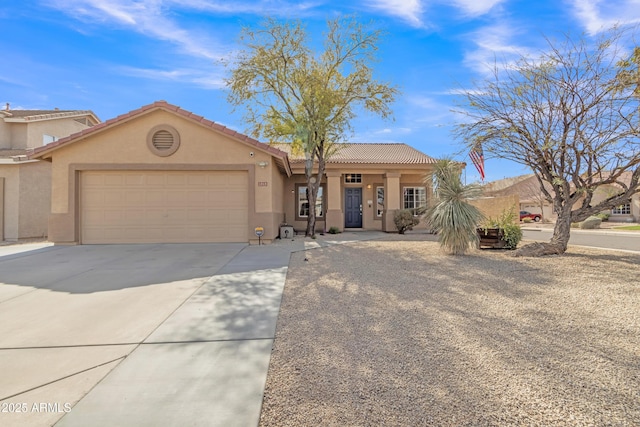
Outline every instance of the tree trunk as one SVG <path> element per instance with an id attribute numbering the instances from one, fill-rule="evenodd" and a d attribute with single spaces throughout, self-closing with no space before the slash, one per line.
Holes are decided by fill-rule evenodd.
<path id="1" fill-rule="evenodd" d="M 318 189 L 318 182 L 313 182 L 313 156 L 311 159 L 307 159 L 305 166 L 305 173 L 307 184 L 307 194 L 308 212 L 307 227 L 304 236 L 311 237 L 315 236 L 315 230 L 316 216 L 315 207 Z"/>
<path id="2" fill-rule="evenodd" d="M 562 209 L 556 221 L 552 238 L 549 244 L 559 249 L 559 255 L 566 251 L 570 236 L 571 220 L 571 206 L 567 206 Z"/>
<path id="3" fill-rule="evenodd" d="M 535 257 L 547 255 L 562 255 L 566 250 L 570 236 L 571 218 L 571 205 L 562 208 L 558 216 L 551 241 L 547 243 L 541 243 L 537 242 L 523 246 L 523 247 L 515 251 L 514 256 L 518 257 L 522 256 L 527 257 Z"/>

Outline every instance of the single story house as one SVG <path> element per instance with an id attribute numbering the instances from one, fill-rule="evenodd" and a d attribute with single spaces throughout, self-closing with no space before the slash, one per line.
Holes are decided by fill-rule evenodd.
<path id="1" fill-rule="evenodd" d="M 52 162 L 51 212 L 49 219 L 49 240 L 59 244 L 81 244 L 179 242 L 257 242 L 256 227 L 264 228 L 263 242 L 279 237 L 281 225 L 288 224 L 296 230 L 304 230 L 310 207 L 307 201 L 303 157 L 289 152 L 288 144 L 272 145 L 263 143 L 164 101 L 158 101 L 36 149 L 30 158 Z M 316 207 L 318 229 L 361 229 L 394 232 L 393 213 L 399 209 L 425 205 L 433 189 L 422 181 L 435 165 L 435 160 L 405 144 L 343 144 L 338 152 L 328 160 Z"/>
<path id="2" fill-rule="evenodd" d="M 488 196 L 496 196 L 517 195 L 520 200 L 520 210 L 541 214 L 543 219 L 556 221 L 557 215 L 553 209 L 553 205 L 547 201 L 540 189 L 539 182 L 533 174 L 504 179 L 485 184 L 484 194 Z M 609 221 L 624 222 L 640 222 L 640 193 L 635 193 L 627 204 L 622 205 L 605 212 L 610 214 Z M 605 199 L 621 192 L 621 186 L 608 184 L 597 187 L 592 198 L 592 204 L 596 204 Z M 631 181 L 631 172 L 626 171 L 620 177 L 620 181 L 629 186 Z M 554 193 L 551 185 L 545 182 L 545 187 L 549 193 Z M 582 201 L 577 201 L 574 206 L 579 207 Z"/>
<path id="3" fill-rule="evenodd" d="M 28 159 L 28 154 L 37 148 L 61 138 L 88 128 L 100 122 L 93 112 L 86 110 L 29 110 L 11 109 L 7 103 L 5 109 L 0 110 L 0 240 L 16 241 L 21 239 L 47 236 L 48 218 L 50 209 L 51 181 L 51 163 Z"/>

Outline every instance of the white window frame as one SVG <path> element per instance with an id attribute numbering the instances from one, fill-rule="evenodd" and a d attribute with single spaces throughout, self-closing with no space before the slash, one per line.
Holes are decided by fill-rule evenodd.
<path id="1" fill-rule="evenodd" d="M 385 194 L 385 190 L 384 186 L 377 186 L 375 187 L 376 209 L 376 218 L 382 218 L 384 209 Z M 382 192 L 381 197 L 380 195 L 380 191 Z"/>
<path id="2" fill-rule="evenodd" d="M 615 207 L 611 209 L 611 214 L 614 215 L 630 215 L 631 213 L 631 205 L 632 204 L 629 203 Z"/>
<path id="3" fill-rule="evenodd" d="M 407 186 L 403 188 L 403 209 L 414 209 L 426 206 L 427 202 L 427 194 L 426 187 L 422 186 Z M 412 200 L 408 200 L 408 193 L 410 190 L 412 194 L 411 197 Z M 423 197 L 416 198 L 416 190 L 418 190 L 417 192 L 422 194 L 418 195 Z"/>
<path id="4" fill-rule="evenodd" d="M 308 212 L 307 190 L 306 192 L 307 186 L 305 185 L 300 185 L 297 187 L 296 206 L 296 216 L 299 218 L 308 218 Z M 316 218 L 324 218 L 324 185 L 320 185 L 318 190 L 318 194 L 316 200 Z M 303 203 L 307 205 L 307 207 L 303 207 Z"/>
<path id="5" fill-rule="evenodd" d="M 48 144 L 51 143 L 56 142 L 59 138 L 55 136 L 46 134 L 43 134 L 43 146 Z"/>

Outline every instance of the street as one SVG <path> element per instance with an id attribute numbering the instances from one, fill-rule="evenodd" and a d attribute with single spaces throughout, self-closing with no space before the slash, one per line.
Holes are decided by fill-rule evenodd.
<path id="1" fill-rule="evenodd" d="M 616 249 L 640 252 L 640 233 L 611 231 L 607 230 L 576 230 L 572 229 L 569 244 L 610 249 Z M 542 229 L 523 228 L 523 239 L 527 240 L 542 241 L 550 241 L 553 232 L 553 229 Z"/>

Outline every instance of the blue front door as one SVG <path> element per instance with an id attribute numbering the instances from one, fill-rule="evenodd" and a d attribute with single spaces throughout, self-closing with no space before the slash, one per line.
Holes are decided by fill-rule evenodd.
<path id="1" fill-rule="evenodd" d="M 345 228 L 362 228 L 362 188 L 345 188 Z"/>

